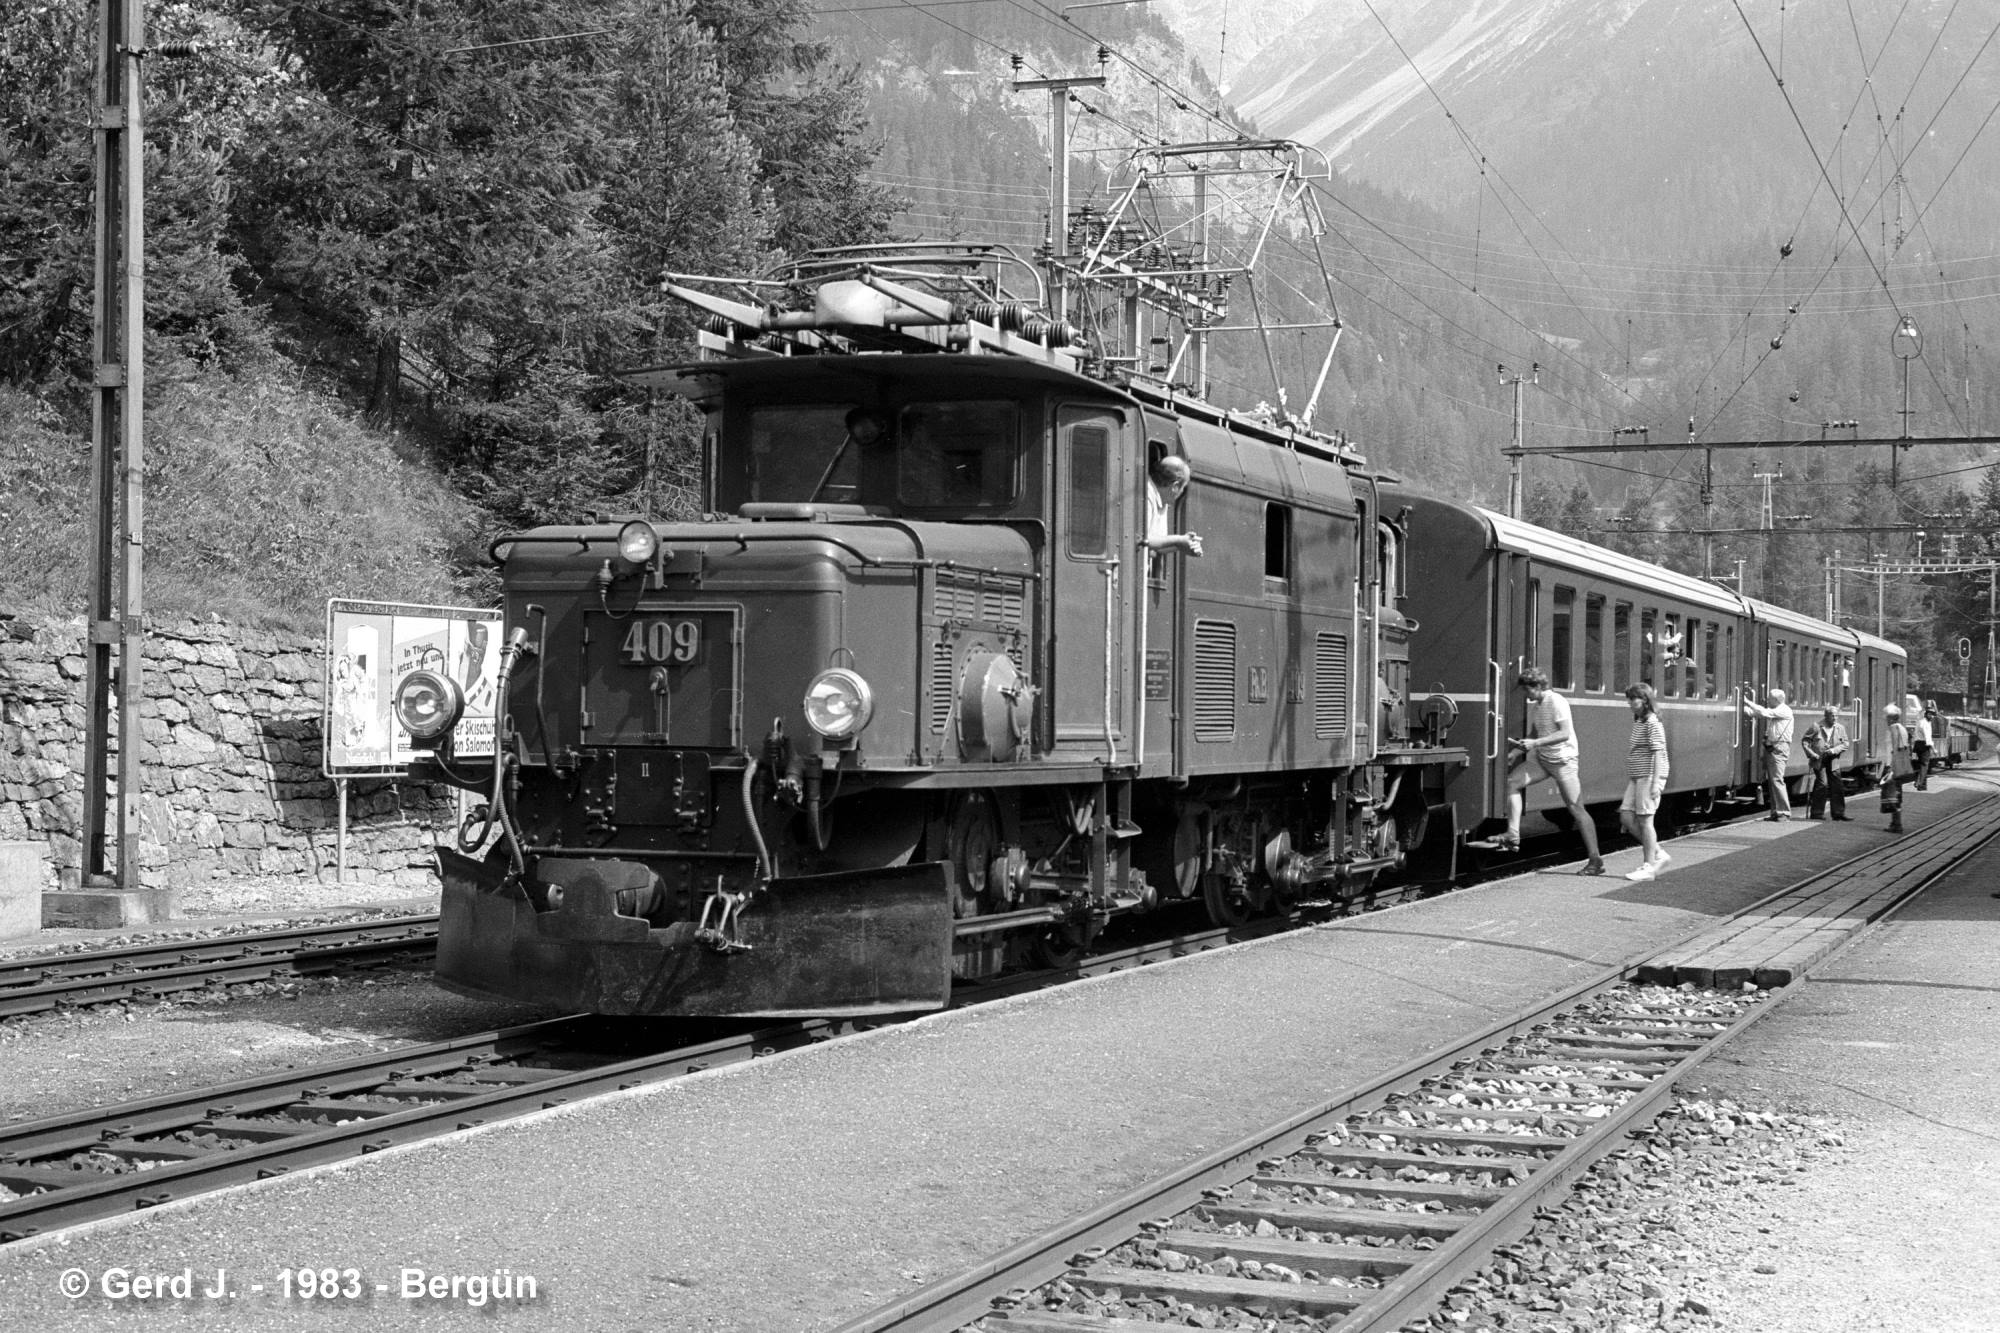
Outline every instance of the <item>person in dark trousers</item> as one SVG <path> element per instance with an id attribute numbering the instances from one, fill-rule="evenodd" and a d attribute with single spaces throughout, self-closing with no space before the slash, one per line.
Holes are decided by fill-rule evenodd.
<path id="1" fill-rule="evenodd" d="M 1935 699 L 1928 699 L 1925 704 L 1925 722 L 1930 738 L 1931 747 L 1927 762 L 1925 778 L 1927 784 L 1929 775 L 1949 754 L 1948 722 L 1941 713 Z"/>
<path id="2" fill-rule="evenodd" d="M 1838 760 L 1850 745 L 1850 737 L 1838 719 L 1837 709 L 1830 705 L 1823 708 L 1819 722 L 1805 732 L 1802 743 L 1811 765 L 1813 783 L 1809 800 L 1809 818 L 1816 820 L 1828 817 L 1829 805 L 1831 820 L 1844 821 L 1849 818 L 1845 811 L 1845 797 L 1841 775 L 1838 770 Z"/>
<path id="3" fill-rule="evenodd" d="M 1905 695 L 1903 706 L 1903 724 L 1910 738 L 1912 784 L 1917 791 L 1928 791 L 1928 776 L 1933 748 L 1931 726 L 1918 697 L 1914 693 Z"/>

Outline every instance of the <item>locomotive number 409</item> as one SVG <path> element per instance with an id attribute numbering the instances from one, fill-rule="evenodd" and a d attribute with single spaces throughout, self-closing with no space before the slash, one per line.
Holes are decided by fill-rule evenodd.
<path id="1" fill-rule="evenodd" d="M 702 632 L 699 620 L 649 620 L 633 622 L 624 639 L 620 653 L 626 662 L 633 665 L 683 665 L 699 659 L 702 643 Z"/>

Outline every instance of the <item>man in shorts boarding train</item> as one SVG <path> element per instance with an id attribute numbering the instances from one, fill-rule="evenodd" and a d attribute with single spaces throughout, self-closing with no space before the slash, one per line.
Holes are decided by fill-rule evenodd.
<path id="1" fill-rule="evenodd" d="M 1523 739 L 1509 738 L 1511 768 L 1508 775 L 1508 830 L 1500 841 L 1508 850 L 1518 849 L 1526 791 L 1541 780 L 1553 781 L 1582 838 L 1589 859 L 1579 874 L 1598 875 L 1605 873 L 1593 821 L 1582 802 L 1577 746 L 1569 702 L 1551 688 L 1548 674 L 1539 667 L 1529 666 L 1522 671 L 1518 682 L 1528 695 L 1528 736 Z"/>

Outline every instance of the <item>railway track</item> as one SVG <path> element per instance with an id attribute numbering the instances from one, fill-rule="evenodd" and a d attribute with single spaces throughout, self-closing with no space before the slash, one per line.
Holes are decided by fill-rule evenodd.
<path id="1" fill-rule="evenodd" d="M 1703 927 L 1646 959 L 1621 965 L 1475 1034 L 1138 1189 L 1096 1210 L 840 1327 L 837 1333 L 932 1333 L 969 1327 L 995 1333 L 1132 1333 L 1148 1324 L 1234 1326 L 1241 1317 L 1349 1333 L 1387 1333 L 1425 1315 L 1498 1248 L 1519 1237 L 1601 1157 L 1621 1147 L 1670 1105 L 1676 1082 L 1772 1009 L 1769 992 L 1680 988 L 1636 980 L 1644 973 L 1678 975 L 1703 948 L 1724 957 L 1816 900 L 1827 924 L 1816 947 L 1794 946 L 1787 969 L 1795 977 L 1853 941 L 1862 929 L 1996 836 L 1989 800 L 1801 881 L 1724 922 Z"/>
<path id="2" fill-rule="evenodd" d="M 426 1139 L 829 1039 L 855 1026 L 843 1020 L 809 1020 L 760 1025 L 612 1020 L 571 1016 L 209 1087 L 52 1116 L 0 1130 L 0 1244 Z M 1274 921 L 1236 930 L 1212 929 L 1146 942 L 1089 957 L 1073 968 L 1019 975 L 962 989 L 954 1008 L 1203 951 L 1291 927 Z"/>
<path id="3" fill-rule="evenodd" d="M 222 986 L 291 977 L 311 976 L 426 957 L 435 952 L 438 917 L 428 914 L 136 945 L 117 949 L 23 958 L 0 963 L 0 1017 L 135 998 L 152 998 Z"/>
<path id="4" fill-rule="evenodd" d="M 40 955 L 0 962 L 0 1018 L 135 999 L 149 999 L 288 977 L 316 976 L 433 956 L 439 920 L 434 913 L 137 945 L 60 955 Z M 1545 868 L 1576 859 L 1573 835 L 1561 834 L 1518 854 L 1483 853 L 1465 875 L 1464 883 Z M 1303 902 L 1294 909 L 1294 919 L 1308 921 L 1389 906 L 1438 891 L 1434 885 L 1392 883 L 1378 886 L 1352 900 Z"/>
<path id="5" fill-rule="evenodd" d="M 616 1024 L 576 1016 L 47 1118 L 0 1131 L 0 1245 L 261 1178 L 267 1178 L 831 1038 L 849 1026 L 839 1021 L 792 1022 L 723 1032 L 655 1022 Z M 1363 1151 L 1420 1159 L 1429 1165 L 1395 1164 L 1392 1171 L 1454 1172 L 1458 1156 L 1479 1160 L 1492 1178 L 1567 1179 L 1578 1167 L 1541 1172 L 1532 1161 L 1568 1150 L 1530 1143 L 1521 1125 L 1613 1122 L 1636 1090 L 1637 1076 L 1594 1062 L 1576 1071 L 1546 1057 L 1535 1068 L 1475 1067 L 1441 1096 L 1461 1120 L 1490 1121 L 1459 1133 L 1509 1136 L 1504 1145 L 1465 1143 L 1464 1153 L 1440 1152 L 1450 1134 L 1416 1135 L 1405 1149 L 1378 1144 Z M 1027 974 L 967 989 L 958 1003 L 968 1004 L 1187 954 L 1291 927 L 1273 919 L 1239 931 L 1205 930 L 1115 949 L 1062 971 Z M 1353 1131 L 1330 1125 L 1315 1132 L 1310 1175 L 1273 1170 L 1244 1176 L 1248 1190 L 1320 1190 L 1334 1145 L 1350 1145 Z M 1936 870 L 1946 865 L 1927 848 L 1940 825 L 1886 848 Z M 1701 1032 L 1680 1014 L 1660 1019 L 1659 1051 L 1684 1046 Z M 1443 1249 L 1436 1226 L 1399 1247 Z M 1607 1043 L 1612 1048 L 1648 1037 L 1643 1029 Z M 1378 1189 L 1357 1191 L 1378 1200 L 1410 1192 Z M 1493 1186 L 1475 1175 L 1463 1188 L 1477 1194 Z M 1607 987 L 1647 965 L 1640 962 L 1603 982 Z M 1550 1018 L 1539 1013 L 1516 1022 L 1524 1030 Z M 1123 1258 L 1161 1254 L 1158 1241 Z M 1645 1029 L 1646 1017 L 1615 1020 Z M 1543 1053 L 1523 1050 L 1505 1056 L 1516 1060 Z M 1369 1172 L 1392 1165 L 1369 1157 Z M 1299 1224 L 1263 1219 L 1279 1230 Z"/>

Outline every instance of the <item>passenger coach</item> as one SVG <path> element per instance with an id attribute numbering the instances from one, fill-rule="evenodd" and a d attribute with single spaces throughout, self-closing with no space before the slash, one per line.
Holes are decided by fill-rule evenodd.
<path id="1" fill-rule="evenodd" d="M 1631 712 L 1622 691 L 1638 680 L 1652 685 L 1669 743 L 1671 774 L 1662 820 L 1710 811 L 1720 801 L 1753 800 L 1761 772 L 1760 720 L 1739 709 L 1738 685 L 1748 684 L 1760 703 L 1771 686 L 1783 686 L 1795 712 L 1798 738 L 1832 702 L 1855 739 L 1842 763 L 1850 784 L 1871 778 L 1885 760 L 1881 705 L 1901 695 L 1905 655 L 1893 645 L 1574 538 L 1478 508 L 1396 487 L 1383 494 L 1387 511 L 1404 517 L 1410 549 L 1407 597 L 1413 695 L 1429 691 L 1459 714 L 1452 737 L 1472 750 L 1472 765 L 1450 789 L 1457 825 L 1475 843 L 1506 821 L 1507 737 L 1526 734 L 1526 702 L 1517 685 L 1524 667 L 1539 663 L 1572 705 L 1586 805 L 1614 807 L 1623 794 Z M 1532 789 L 1528 813 L 1568 820 L 1552 783 Z M 1809 768 L 1801 745 L 1794 745 L 1787 779 L 1801 792 Z"/>

